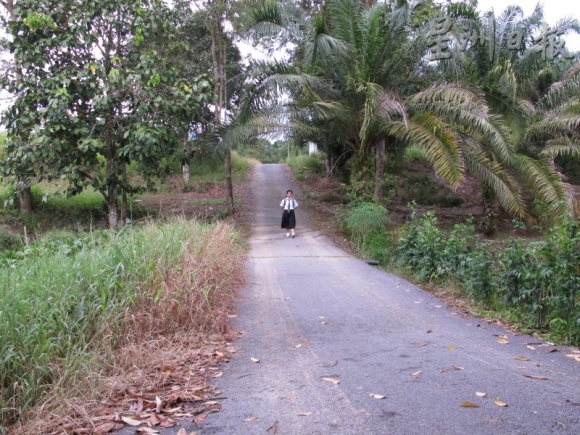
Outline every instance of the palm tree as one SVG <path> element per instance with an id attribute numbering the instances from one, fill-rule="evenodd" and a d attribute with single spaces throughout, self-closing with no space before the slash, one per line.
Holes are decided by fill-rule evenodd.
<path id="1" fill-rule="evenodd" d="M 456 18 L 454 52 L 452 58 L 441 62 L 440 67 L 449 79 L 467 78 L 470 84 L 481 88 L 491 113 L 502 117 L 509 131 L 509 140 L 515 144 L 514 153 L 506 160 L 501 160 L 492 152 L 486 151 L 489 159 L 502 164 L 516 184 L 530 185 L 536 197 L 546 202 L 555 216 L 561 216 L 567 212 L 564 207 L 566 192 L 559 175 L 549 163 L 536 153 L 531 152 L 526 134 L 526 129 L 536 113 L 533 103 L 540 98 L 550 77 L 557 76 L 557 64 L 544 61 L 536 49 L 534 35 L 543 27 L 543 9 L 539 4 L 531 16 L 524 18 L 520 6 L 509 6 L 496 17 L 492 10 L 480 18 L 472 6 L 463 3 L 460 9 L 457 4 L 450 12 Z M 485 179 L 481 177 L 484 213 L 480 228 L 489 235 L 495 231 L 494 214 L 499 192 Z M 474 28 L 482 34 L 489 36 L 484 46 L 473 46 L 467 51 L 458 50 L 461 40 L 459 28 Z M 563 32 L 580 31 L 577 20 L 565 19 L 556 24 Z M 521 36 L 521 44 L 518 51 L 508 44 L 511 35 Z"/>
<path id="2" fill-rule="evenodd" d="M 547 166 L 554 167 L 554 159 L 561 156 L 570 157 L 580 157 L 580 62 L 573 63 L 560 80 L 552 84 L 543 97 L 536 106 L 540 115 L 529 128 L 527 138 L 531 146 L 540 149 L 539 155 L 546 160 Z M 557 218 L 561 217 L 567 212 L 574 214 L 575 210 L 574 204 L 575 200 L 569 185 L 565 185 L 565 192 L 566 198 L 558 203 L 550 210 L 551 214 Z"/>

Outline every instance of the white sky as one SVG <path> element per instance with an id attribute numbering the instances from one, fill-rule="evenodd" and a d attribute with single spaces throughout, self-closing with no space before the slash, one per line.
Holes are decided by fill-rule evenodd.
<path id="1" fill-rule="evenodd" d="M 518 5 L 524 10 L 524 16 L 530 15 L 534 10 L 538 3 L 544 4 L 544 18 L 548 25 L 554 26 L 558 20 L 567 17 L 575 18 L 580 20 L 580 0 L 549 0 L 545 1 L 541 0 L 514 0 L 510 1 L 500 0 L 478 0 L 478 9 L 483 12 L 493 9 L 497 17 L 508 5 Z M 573 51 L 580 50 L 580 35 L 570 34 L 562 37 L 566 42 L 566 47 Z"/>

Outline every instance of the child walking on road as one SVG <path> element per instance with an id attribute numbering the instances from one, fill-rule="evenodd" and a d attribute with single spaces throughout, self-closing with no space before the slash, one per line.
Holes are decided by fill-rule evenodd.
<path id="1" fill-rule="evenodd" d="M 281 228 L 285 229 L 287 230 L 286 237 L 290 237 L 294 238 L 295 236 L 296 219 L 294 210 L 298 207 L 297 201 L 293 198 L 293 194 L 292 190 L 287 190 L 285 197 L 280 204 L 280 207 L 283 211 L 282 217 Z"/>

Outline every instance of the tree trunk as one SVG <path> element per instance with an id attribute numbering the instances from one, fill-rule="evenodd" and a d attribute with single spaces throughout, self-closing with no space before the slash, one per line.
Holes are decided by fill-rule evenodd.
<path id="1" fill-rule="evenodd" d="M 32 211 L 32 199 L 31 188 L 26 182 L 23 177 L 19 177 L 19 183 L 18 181 L 19 189 L 19 202 L 20 212 L 23 214 L 30 214 Z"/>
<path id="2" fill-rule="evenodd" d="M 24 214 L 30 214 L 32 211 L 32 199 L 31 188 L 27 179 L 23 176 L 18 176 L 19 192 L 19 202 L 20 212 Z M 9 15 L 11 21 L 16 21 L 17 19 L 15 12 L 15 7 L 14 0 L 7 0 L 5 1 L 0 1 L 0 4 L 5 8 Z M 18 84 L 22 81 L 22 73 L 17 55 L 13 54 L 14 66 L 14 70 Z"/>
<path id="3" fill-rule="evenodd" d="M 122 163 L 122 173 L 123 187 L 121 197 L 120 220 L 121 225 L 125 225 L 127 222 L 127 193 L 126 189 L 127 183 L 127 176 L 126 163 Z"/>
<path id="4" fill-rule="evenodd" d="M 480 225 L 480 231 L 487 236 L 492 236 L 496 231 L 496 197 L 494 192 L 487 186 L 483 186 L 482 201 L 483 199 L 483 214 L 482 219 Z"/>
<path id="5" fill-rule="evenodd" d="M 185 191 L 188 187 L 190 179 L 190 170 L 189 159 L 188 154 L 189 156 L 188 137 L 186 133 L 183 140 L 183 153 L 184 155 L 182 163 L 182 174 L 184 185 L 184 189 Z"/>
<path id="6" fill-rule="evenodd" d="M 382 200 L 383 194 L 384 179 L 384 175 L 385 143 L 385 139 L 380 139 L 375 147 L 376 155 L 375 179 L 374 196 L 374 201 L 376 204 L 380 204 Z"/>
<path id="7" fill-rule="evenodd" d="M 109 187 L 108 190 L 107 200 L 108 218 L 108 224 L 109 228 L 113 228 L 118 225 L 117 200 L 117 196 L 112 187 Z"/>
<path id="8" fill-rule="evenodd" d="M 231 162 L 231 154 L 230 149 L 226 151 L 225 161 L 226 179 L 225 178 L 226 186 L 226 212 L 228 216 L 232 216 L 235 213 L 233 195 L 233 190 Z"/>
<path id="9" fill-rule="evenodd" d="M 327 176 L 330 176 L 332 171 L 332 158 L 329 152 L 327 152 L 326 155 L 325 163 L 326 171 Z"/>
<path id="10" fill-rule="evenodd" d="M 118 176 L 115 160 L 115 152 L 110 137 L 110 132 L 107 128 L 106 137 L 106 163 L 107 185 L 107 193 L 106 197 L 108 214 L 108 225 L 110 229 L 118 226 L 118 200 L 117 183 L 112 181 Z"/>

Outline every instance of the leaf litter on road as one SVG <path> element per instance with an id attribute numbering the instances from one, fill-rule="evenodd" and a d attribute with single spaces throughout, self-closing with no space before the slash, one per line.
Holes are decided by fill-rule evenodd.
<path id="1" fill-rule="evenodd" d="M 386 396 L 373 393 L 371 393 L 369 394 L 371 398 L 379 399 L 383 399 L 387 397 Z"/>
<path id="2" fill-rule="evenodd" d="M 508 403 L 501 401 L 499 397 L 495 397 L 494 400 L 494 402 L 497 406 L 502 407 L 508 407 Z"/>
<path id="3" fill-rule="evenodd" d="M 460 407 L 475 408 L 479 408 L 479 405 L 476 404 L 472 402 L 464 401 L 459 405 Z"/>
<path id="4" fill-rule="evenodd" d="M 340 380 L 334 377 L 322 377 L 321 380 L 325 381 L 330 382 L 336 385 L 340 384 Z"/>

